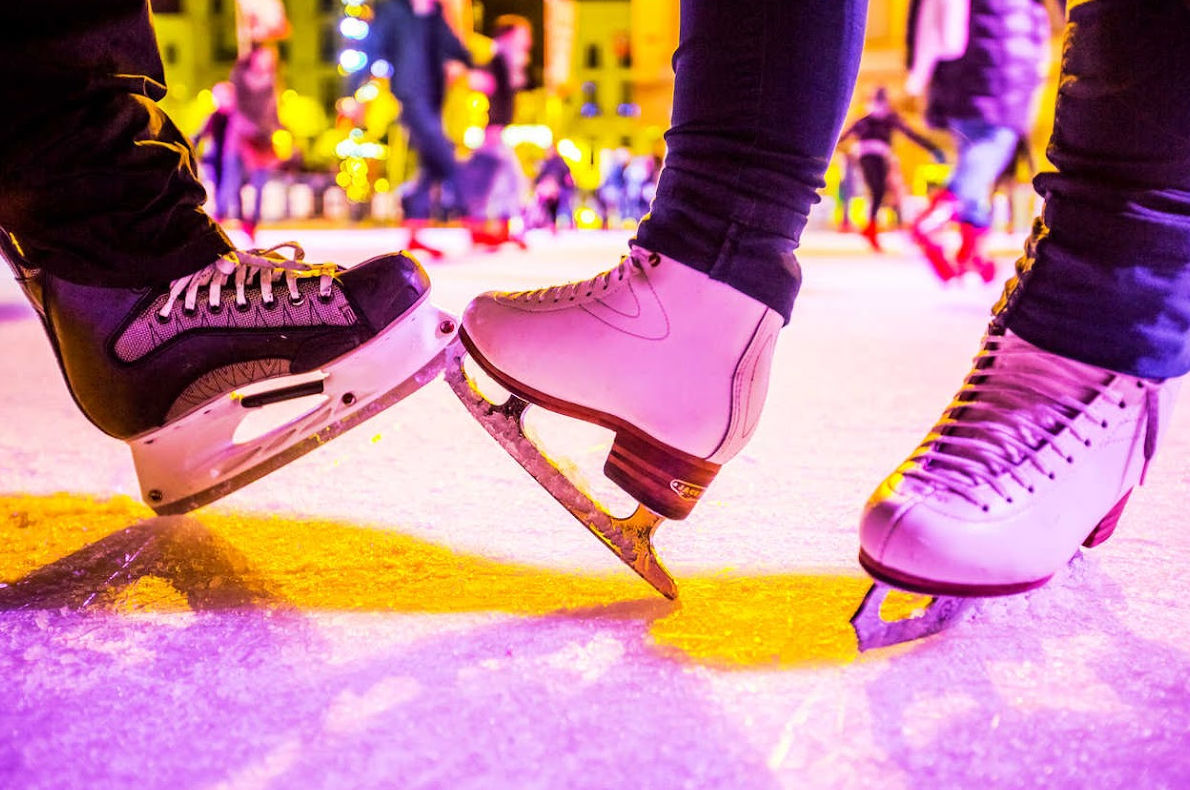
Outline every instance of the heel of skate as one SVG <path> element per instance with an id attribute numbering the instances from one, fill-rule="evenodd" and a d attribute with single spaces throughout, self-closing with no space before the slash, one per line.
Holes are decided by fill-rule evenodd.
<path id="1" fill-rule="evenodd" d="M 1114 532 L 1131 493 L 1131 488 L 1104 517 L 1084 541 L 1082 545 L 1087 548 L 1093 548 L 1101 544 L 1111 537 Z"/>
<path id="2" fill-rule="evenodd" d="M 434 379 L 444 369 L 446 348 L 455 335 L 457 321 L 425 299 L 367 343 L 307 374 L 275 376 L 227 391 L 159 428 L 128 440 L 145 502 L 159 515 L 179 515 L 221 498 L 314 449 L 388 408 Z"/>
<path id="3" fill-rule="evenodd" d="M 556 500 L 623 562 L 666 598 L 677 598 L 677 587 L 675 581 L 658 559 L 651 538 L 664 518 L 641 503 L 628 518 L 617 517 L 579 488 L 525 433 L 523 420 L 530 403 L 512 393 L 502 405 L 486 399 L 464 369 L 467 352 L 461 337 L 447 349 L 445 378 L 451 389 L 471 414 L 504 449 Z"/>
<path id="4" fill-rule="evenodd" d="M 686 518 L 719 470 L 721 466 L 661 445 L 629 432 L 620 430 L 616 437 L 604 467 L 604 474 L 646 507 L 665 518 L 679 520 Z"/>

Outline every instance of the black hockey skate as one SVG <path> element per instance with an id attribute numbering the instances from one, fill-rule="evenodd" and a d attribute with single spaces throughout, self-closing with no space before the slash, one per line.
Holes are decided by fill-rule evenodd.
<path id="1" fill-rule="evenodd" d="M 429 278 L 415 260 L 404 254 L 382 255 L 350 268 L 304 262 L 301 247 L 290 242 L 270 249 L 232 252 L 168 287 L 128 289 L 87 286 L 65 281 L 29 265 L 16 238 L 0 231 L 0 248 L 44 323 L 69 388 L 79 408 L 99 429 L 130 444 L 144 499 L 159 514 L 180 514 L 218 499 L 276 469 L 387 408 L 435 378 L 444 366 L 444 350 L 455 335 L 456 321 L 429 303 Z"/>

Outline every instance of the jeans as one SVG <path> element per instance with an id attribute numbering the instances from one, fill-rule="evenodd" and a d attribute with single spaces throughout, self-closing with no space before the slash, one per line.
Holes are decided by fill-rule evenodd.
<path id="1" fill-rule="evenodd" d="M 410 145 L 418 154 L 420 171 L 417 178 L 401 199 L 407 219 L 429 219 L 433 208 L 432 191 L 435 185 L 442 185 L 442 210 L 448 214 L 456 211 L 459 193 L 457 181 L 458 165 L 454 155 L 454 145 L 447 139 L 443 127 L 441 111 L 434 108 L 426 98 L 414 96 L 403 96 L 402 101 L 401 122 L 409 132 Z"/>
<path id="2" fill-rule="evenodd" d="M 1190 371 L 1190 77 L 1190 7 L 1181 0 L 1091 0 L 1072 6 L 1054 129 L 1047 155 L 1058 171 L 1038 176 L 1034 186 L 1045 199 L 1042 217 L 998 309 L 997 323 L 1050 352 L 1127 374 L 1158 379 L 1179 376 Z"/>
<path id="3" fill-rule="evenodd" d="M 135 287 L 164 284 L 207 265 L 232 248 L 225 235 L 200 208 L 206 199 L 190 143 L 154 102 L 165 96 L 163 69 L 144 0 L 39 0 L 0 3 L 0 102 L 6 118 L 0 125 L 0 227 L 16 236 L 29 262 L 57 277 L 89 285 Z"/>
<path id="4" fill-rule="evenodd" d="M 666 135 L 668 153 L 651 210 L 638 229 L 636 242 L 710 275 L 776 310 L 788 320 L 802 278 L 795 251 L 839 134 L 855 82 L 863 40 L 867 0 L 755 0 L 748 2 L 682 0 L 680 42 L 674 57 L 675 83 L 671 128 Z"/>
<path id="5" fill-rule="evenodd" d="M 958 200 L 957 219 L 981 229 L 990 227 L 992 216 L 991 195 L 996 179 L 1008 164 L 1015 152 L 1019 137 L 1018 131 L 975 119 L 952 121 L 951 130 L 957 146 L 957 161 L 948 189 Z"/>

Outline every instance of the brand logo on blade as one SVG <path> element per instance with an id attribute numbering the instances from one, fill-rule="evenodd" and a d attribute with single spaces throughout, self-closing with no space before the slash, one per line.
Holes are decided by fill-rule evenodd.
<path id="1" fill-rule="evenodd" d="M 687 500 L 696 500 L 706 491 L 704 487 L 695 485 L 687 482 L 675 479 L 670 482 L 669 487 L 680 497 Z"/>

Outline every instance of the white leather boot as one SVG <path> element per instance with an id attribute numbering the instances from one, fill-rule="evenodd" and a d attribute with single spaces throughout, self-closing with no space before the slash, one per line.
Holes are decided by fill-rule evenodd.
<path id="1" fill-rule="evenodd" d="M 1179 380 L 1155 381 L 1123 375 L 1051 354 L 1011 334 L 988 336 L 962 389 L 922 444 L 870 497 L 861 521 L 861 563 L 875 578 L 899 587 L 929 594 L 981 596 L 1020 593 L 1044 583 L 1083 546 L 1095 546 L 1111 535 L 1132 489 L 1142 481 L 1175 397 Z"/>
<path id="2" fill-rule="evenodd" d="M 776 337 L 784 321 L 777 312 L 706 274 L 637 246 L 617 267 L 590 280 L 527 292 L 483 294 L 468 305 L 459 334 L 472 358 L 500 384 L 528 402 L 612 429 L 617 435 L 604 470 L 607 476 L 655 513 L 677 520 L 688 514 L 722 464 L 735 455 L 749 439 L 761 414 Z"/>

